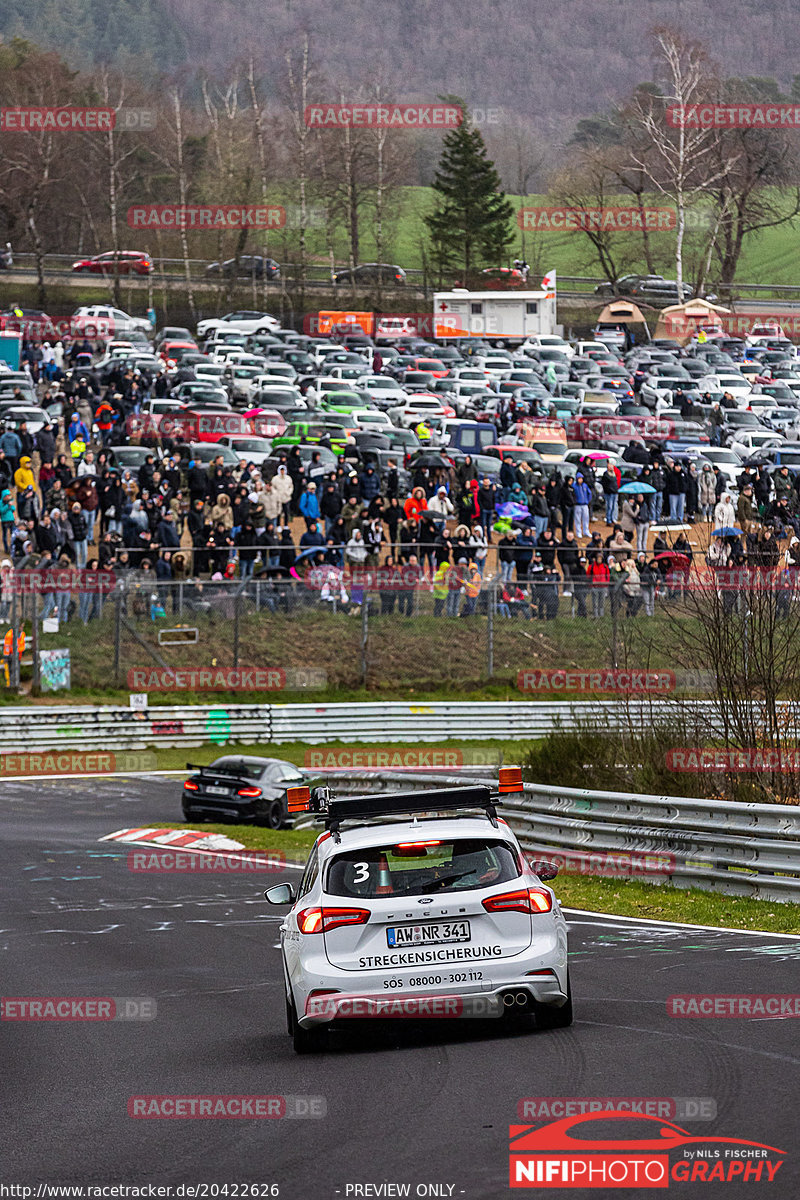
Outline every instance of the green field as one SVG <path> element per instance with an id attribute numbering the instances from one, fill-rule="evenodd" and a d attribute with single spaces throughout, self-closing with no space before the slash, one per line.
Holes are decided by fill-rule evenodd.
<path id="1" fill-rule="evenodd" d="M 737 278 L 745 283 L 800 285 L 800 217 L 792 223 L 768 229 L 745 238 Z M 508 262 L 523 254 L 531 266 L 531 276 L 555 267 L 559 275 L 599 277 L 602 273 L 594 251 L 587 237 L 579 233 L 525 233 L 515 226 L 515 238 L 508 251 Z M 387 238 L 384 247 L 384 260 L 398 263 L 408 269 L 421 269 L 426 230 L 422 217 L 435 205 L 434 194 L 430 188 L 400 188 L 397 199 L 394 235 Z M 640 237 L 619 235 L 619 260 L 623 271 L 645 270 Z M 668 275 L 674 274 L 674 234 L 662 233 L 653 236 L 652 241 L 658 268 Z M 685 277 L 691 280 L 699 260 L 707 251 L 706 234 L 690 233 L 686 243 Z M 553 205 L 552 198 L 535 194 L 525 197 L 509 195 L 513 208 Z M 368 220 L 363 220 L 361 259 L 366 262 L 377 253 Z M 341 237 L 334 249 L 343 262 L 347 257 L 347 242 Z M 665 207 L 664 200 L 653 196 L 649 202 L 655 207 Z M 619 197 L 617 203 L 629 205 L 631 200 Z"/>

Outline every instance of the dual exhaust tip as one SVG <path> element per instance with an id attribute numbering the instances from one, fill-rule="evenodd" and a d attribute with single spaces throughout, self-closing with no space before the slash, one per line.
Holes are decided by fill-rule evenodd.
<path id="1" fill-rule="evenodd" d="M 524 989 L 513 991 L 508 991 L 503 994 L 503 1004 L 508 1009 L 516 1006 L 521 1007 L 530 1007 L 532 1000 L 530 993 Z"/>

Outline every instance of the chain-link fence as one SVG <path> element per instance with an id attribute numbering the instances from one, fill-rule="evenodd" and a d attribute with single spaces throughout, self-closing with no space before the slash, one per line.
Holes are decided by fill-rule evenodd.
<path id="1" fill-rule="evenodd" d="M 533 693 L 560 688 L 552 673 L 593 668 L 665 669 L 672 665 L 676 631 L 670 612 L 681 602 L 680 593 L 668 585 L 599 587 L 546 572 L 532 579 L 481 578 L 473 568 L 453 569 L 436 581 L 412 569 L 347 571 L 326 567 L 300 578 L 272 576 L 224 580 L 157 580 L 137 571 L 111 581 L 112 591 L 90 589 L 14 595 L 4 603 L 6 675 L 9 685 L 48 691 L 65 684 L 64 651 L 69 651 L 68 687 L 73 692 L 127 691 L 202 694 L 215 692 L 331 694 L 363 689 L 406 696 L 456 687 L 465 693 L 489 685 Z"/>

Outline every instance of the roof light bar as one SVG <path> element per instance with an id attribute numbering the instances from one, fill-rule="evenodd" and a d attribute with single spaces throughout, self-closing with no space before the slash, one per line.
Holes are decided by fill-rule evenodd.
<path id="1" fill-rule="evenodd" d="M 287 802 L 287 810 L 289 814 L 307 812 L 311 810 L 311 794 L 309 786 L 303 785 L 304 786 L 289 787 L 286 792 Z"/>

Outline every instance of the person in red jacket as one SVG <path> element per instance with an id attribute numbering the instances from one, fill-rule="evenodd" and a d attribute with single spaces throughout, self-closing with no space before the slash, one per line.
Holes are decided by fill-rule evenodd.
<path id="1" fill-rule="evenodd" d="M 98 407 L 94 415 L 94 420 L 98 427 L 100 433 L 103 446 L 107 446 L 110 440 L 114 422 L 117 416 L 116 412 L 107 399 L 104 399 Z"/>
<path id="2" fill-rule="evenodd" d="M 591 589 L 592 613 L 593 618 L 603 617 L 605 612 L 605 603 L 610 583 L 610 573 L 606 562 L 599 556 L 593 557 L 587 565 L 586 576 Z"/>
<path id="3" fill-rule="evenodd" d="M 411 496 L 405 502 L 404 507 L 404 511 L 407 518 L 416 518 L 428 508 L 424 488 L 418 487 L 413 489 Z"/>

